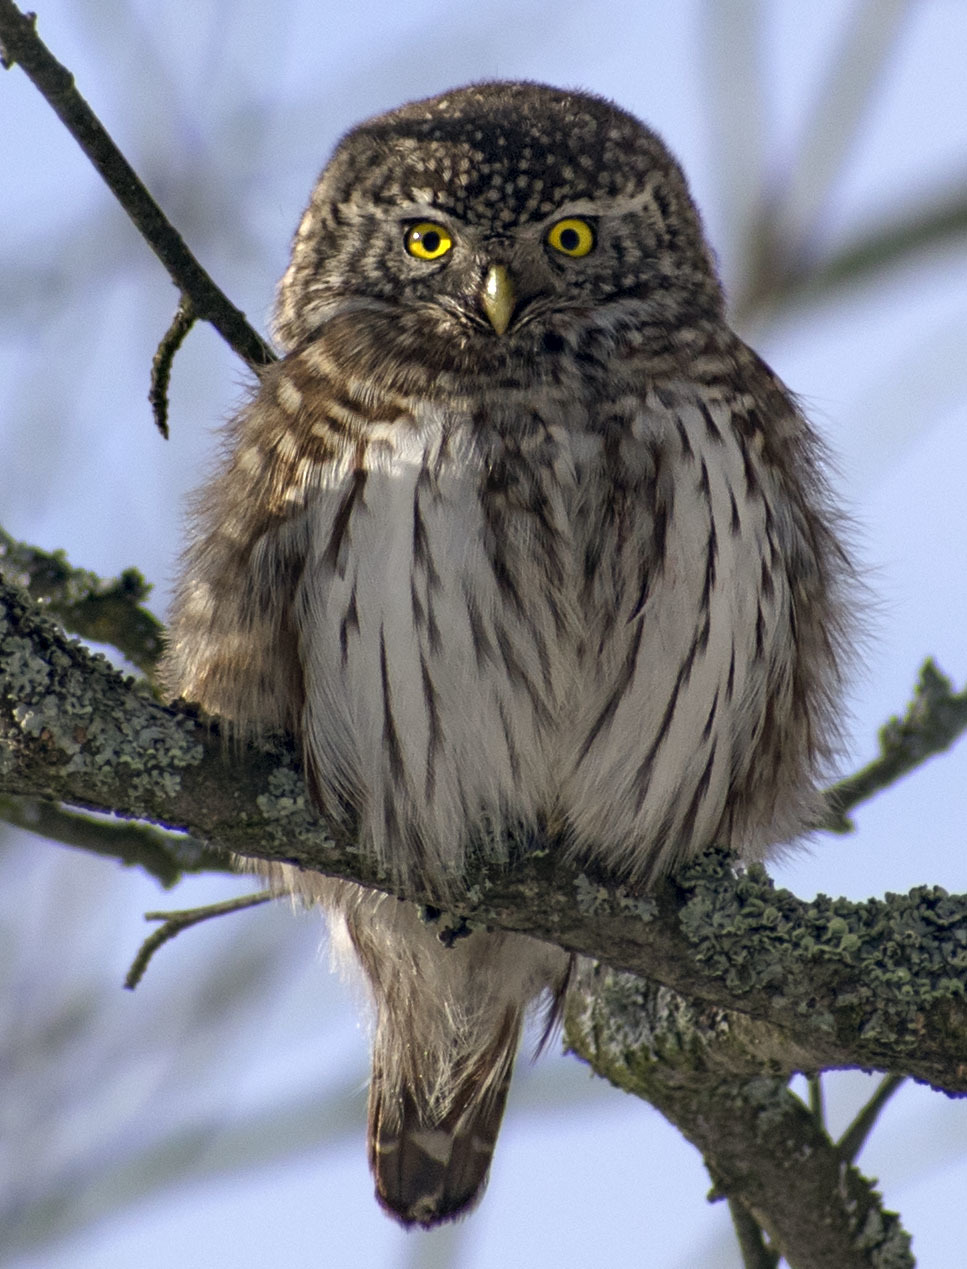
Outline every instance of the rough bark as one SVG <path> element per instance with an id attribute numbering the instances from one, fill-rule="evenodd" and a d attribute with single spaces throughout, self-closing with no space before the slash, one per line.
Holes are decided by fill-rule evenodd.
<path id="1" fill-rule="evenodd" d="M 587 967 L 569 999 L 566 1032 L 570 1048 L 618 1087 L 650 1101 L 701 1151 L 715 1186 L 714 1197 L 729 1199 L 733 1209 L 748 1215 L 743 1254 L 747 1265 L 776 1264 L 772 1249 L 797 1269 L 901 1269 L 914 1264 L 909 1239 L 895 1214 L 883 1210 L 880 1196 L 831 1139 L 804 1103 L 787 1089 L 785 1079 L 771 1074 L 768 1055 L 756 1052 L 762 1030 L 743 1017 L 706 1004 L 693 1004 L 669 989 L 599 965 Z M 768 1232 L 771 1250 L 753 1238 L 757 1226 Z"/>

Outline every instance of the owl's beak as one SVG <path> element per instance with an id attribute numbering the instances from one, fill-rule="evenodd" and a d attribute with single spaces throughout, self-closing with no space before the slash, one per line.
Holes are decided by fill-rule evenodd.
<path id="1" fill-rule="evenodd" d="M 485 278 L 481 298 L 482 305 L 487 317 L 498 336 L 503 336 L 509 324 L 516 304 L 514 284 L 508 269 L 503 265 L 490 265 Z"/>

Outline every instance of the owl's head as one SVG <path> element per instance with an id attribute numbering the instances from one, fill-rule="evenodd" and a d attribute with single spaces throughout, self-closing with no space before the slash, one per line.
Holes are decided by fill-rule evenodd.
<path id="1" fill-rule="evenodd" d="M 280 286 L 276 331 L 286 350 L 310 340 L 328 321 L 353 313 L 387 317 L 423 345 L 529 351 L 563 340 L 589 324 L 616 331 L 632 320 L 668 331 L 721 317 L 722 297 L 714 266 L 681 169 L 657 135 L 603 98 L 528 83 L 484 83 L 415 102 L 361 124 L 342 140 L 319 180 L 295 238 L 291 263 Z"/>

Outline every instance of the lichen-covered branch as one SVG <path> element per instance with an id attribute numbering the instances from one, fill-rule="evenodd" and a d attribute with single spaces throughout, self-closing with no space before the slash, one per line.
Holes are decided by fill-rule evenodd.
<path id="1" fill-rule="evenodd" d="M 826 795 L 831 817 L 822 827 L 836 831 L 849 831 L 852 827 L 847 812 L 911 771 L 929 758 L 946 749 L 967 730 L 967 689 L 955 694 L 948 678 L 941 673 L 931 659 L 921 669 L 913 699 L 903 717 L 893 717 L 879 730 L 880 754 L 863 769 L 832 787 Z"/>
<path id="2" fill-rule="evenodd" d="M 16 541 L 0 527 L 0 574 L 23 588 L 52 612 L 66 629 L 86 639 L 113 646 L 150 678 L 161 654 L 163 626 L 143 605 L 152 589 L 136 569 L 127 569 L 116 579 L 103 579 L 89 571 L 71 567 L 63 550 L 50 553 Z"/>
<path id="3" fill-rule="evenodd" d="M 948 1091 L 967 1092 L 967 899 L 924 887 L 906 895 L 858 903 L 822 897 L 808 903 L 774 887 L 760 869 L 736 877 L 725 854 L 713 852 L 645 895 L 592 875 L 531 843 L 511 872 L 478 870 L 460 907 L 466 920 L 524 932 L 669 986 L 687 997 L 735 1012 L 733 1035 L 742 1040 L 730 1057 L 732 1075 L 777 1074 L 849 1065 L 907 1074 Z M 0 582 L 0 793 L 68 803 L 179 828 L 215 848 L 260 858 L 281 859 L 396 893 L 393 886 L 350 841 L 335 839 L 314 812 L 305 793 L 297 757 L 287 742 L 229 754 L 217 735 L 188 710 L 162 707 L 144 686 L 121 677 L 108 663 L 67 638 L 19 588 Z M 438 905 L 439 896 L 424 890 L 403 897 Z"/>
<path id="4" fill-rule="evenodd" d="M 768 1233 L 771 1243 L 794 1269 L 906 1269 L 914 1264 L 909 1239 L 895 1214 L 883 1210 L 880 1196 L 830 1139 L 809 1109 L 785 1087 L 785 1079 L 770 1074 L 768 1055 L 761 1054 L 757 1070 L 754 1037 L 743 1020 L 713 1006 L 690 1003 L 671 990 L 601 966 L 588 966 L 569 995 L 566 1034 L 570 1047 L 616 1086 L 651 1101 L 702 1153 L 719 1197 L 727 1197 Z M 736 1073 L 736 1056 L 744 1052 L 749 1074 Z"/>
<path id="5" fill-rule="evenodd" d="M 156 255 L 183 296 L 188 298 L 197 317 L 212 323 L 233 350 L 255 369 L 274 360 L 273 352 L 200 265 L 74 84 L 73 76 L 53 55 L 36 33 L 36 15 L 22 13 L 11 0 L 0 0 L 0 60 L 7 69 L 17 63 L 33 82 L 93 164 L 139 232 Z"/>

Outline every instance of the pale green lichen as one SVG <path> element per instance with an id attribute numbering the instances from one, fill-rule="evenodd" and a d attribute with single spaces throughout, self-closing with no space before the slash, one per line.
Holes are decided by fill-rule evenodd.
<path id="1" fill-rule="evenodd" d="M 8 719 L 27 742 L 41 745 L 53 795 L 63 794 L 63 776 L 72 784 L 87 771 L 99 780 L 122 781 L 133 803 L 159 791 L 166 797 L 178 792 L 180 771 L 199 762 L 204 752 L 193 721 L 173 716 L 157 717 L 158 705 L 145 687 L 120 675 L 101 654 L 92 654 L 75 640 L 67 640 L 57 627 L 8 587 L 4 587 L 7 603 L 0 614 L 0 656 L 3 666 L 2 693 L 9 703 Z M 8 613 L 20 619 L 20 628 L 32 628 L 34 639 L 18 634 Z M 16 755 L 8 750 L 2 765 L 7 772 L 16 768 Z M 19 742 L 9 739 L 10 748 Z"/>
<path id="2" fill-rule="evenodd" d="M 280 819 L 288 819 L 295 815 L 304 815 L 307 810 L 304 785 L 300 776 L 291 767 L 278 767 L 270 773 L 267 781 L 268 791 L 258 796 L 255 801 L 259 809 L 267 818 Z"/>
<path id="3" fill-rule="evenodd" d="M 581 873 L 575 878 L 575 900 L 578 911 L 584 916 L 593 916 L 609 908 L 611 896 L 607 887 L 593 883 Z"/>
<path id="4" fill-rule="evenodd" d="M 86 570 L 72 568 L 63 551 L 48 553 L 16 541 L 0 528 L 0 569 L 7 581 L 19 585 L 44 611 L 53 613 L 66 629 L 86 639 L 111 645 L 146 673 L 152 672 L 162 648 L 162 625 L 142 604 L 152 589 L 135 569 L 127 569 L 118 578 L 103 579 Z"/>
<path id="5" fill-rule="evenodd" d="M 724 1041 L 729 1031 L 729 1017 L 725 1012 L 706 1005 L 698 1007 L 678 993 L 632 974 L 585 962 L 568 998 L 566 1036 L 574 1051 L 592 1060 L 596 1071 L 624 1090 L 644 1093 L 656 1067 L 687 1071 L 705 1068 L 708 1040 Z"/>
<path id="6" fill-rule="evenodd" d="M 285 757 L 279 764 L 271 769 L 265 778 L 265 791 L 256 796 L 255 803 L 260 817 L 250 825 L 251 831 L 257 836 L 259 851 L 286 861 L 298 861 L 302 867 L 311 869 L 316 858 L 321 864 L 335 849 L 334 841 L 310 803 L 301 772 Z M 358 854 L 355 847 L 342 841 L 338 853 Z"/>
<path id="7" fill-rule="evenodd" d="M 619 889 L 614 896 L 620 913 L 637 919 L 643 922 L 649 921 L 655 917 L 658 910 L 657 905 L 653 899 L 646 895 L 637 895 L 623 889 Z"/>
<path id="8" fill-rule="evenodd" d="M 6 685 L 4 691 L 12 700 L 31 700 L 40 691 L 49 683 L 51 668 L 37 657 L 35 650 L 28 640 L 5 633 L 8 628 L 6 621 L 0 620 L 0 654 L 3 660 L 3 674 Z"/>
<path id="9" fill-rule="evenodd" d="M 905 895 L 858 903 L 821 895 L 807 904 L 786 890 L 776 889 L 758 866 L 737 878 L 727 876 L 728 861 L 713 855 L 682 873 L 681 880 L 692 893 L 680 913 L 681 924 L 705 972 L 722 980 L 736 997 L 755 992 L 767 993 L 774 1009 L 793 1007 L 812 1030 L 831 1031 L 837 1026 L 830 1007 L 823 1007 L 822 996 L 834 1002 L 837 1016 L 852 1010 L 857 1031 L 867 1040 L 888 1042 L 896 1052 L 916 1048 L 918 1020 L 930 1006 L 963 1000 L 967 978 L 967 906 L 962 898 L 951 897 L 940 888 L 920 887 Z"/>

